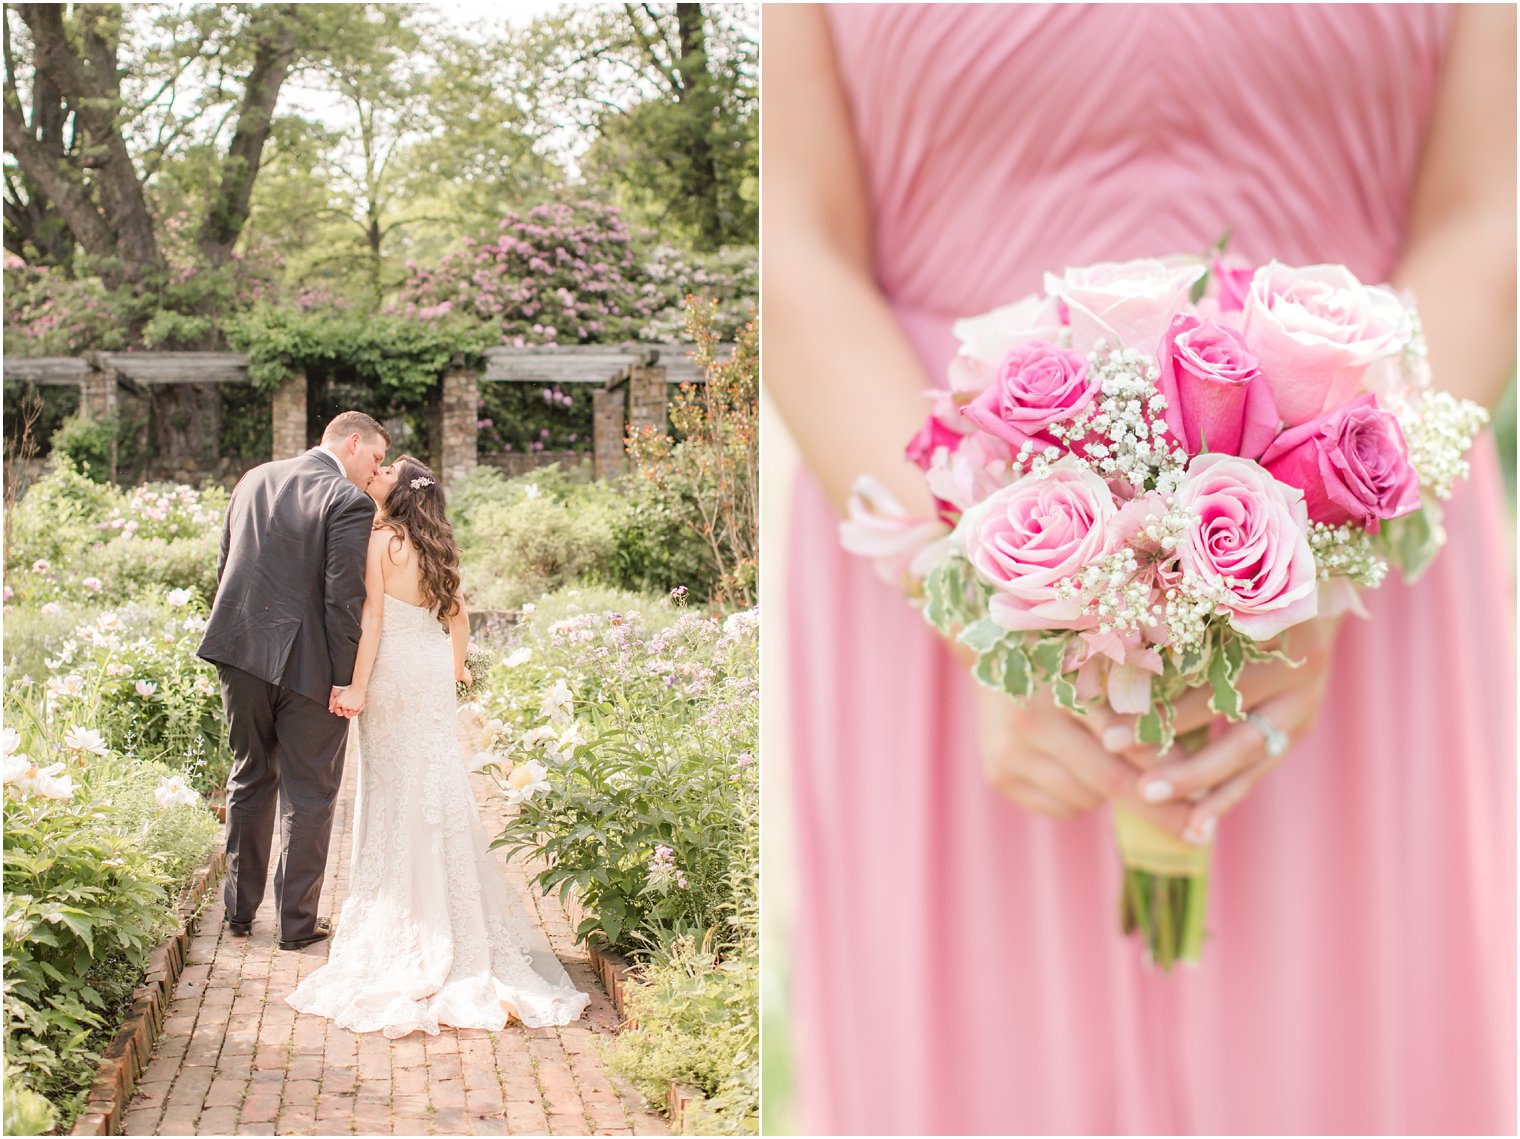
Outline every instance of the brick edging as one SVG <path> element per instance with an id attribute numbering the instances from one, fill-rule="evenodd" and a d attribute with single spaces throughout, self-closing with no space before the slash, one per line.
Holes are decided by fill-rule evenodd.
<path id="1" fill-rule="evenodd" d="M 216 885 L 225 869 L 225 849 L 217 848 L 195 874 L 179 902 L 179 924 L 176 930 L 148 956 L 143 981 L 132 995 L 128 1012 L 119 1030 L 106 1049 L 95 1080 L 90 1089 L 86 1106 L 69 1134 L 94 1136 L 119 1134 L 123 1116 L 138 1079 L 146 1067 L 162 1029 L 170 999 L 185 964 L 186 955 L 197 924 L 201 902 Z"/>
<path id="2" fill-rule="evenodd" d="M 601 933 L 591 933 L 584 942 L 592 965 L 623 1021 L 618 1030 L 638 1027 L 636 1019 L 631 1016 L 626 1006 L 625 986 L 631 981 L 634 968 L 622 955 L 611 949 Z M 674 1134 L 682 1134 L 683 1117 L 690 1108 L 705 1101 L 705 1094 L 695 1086 L 672 1079 L 668 1083 L 666 1105 L 671 1129 Z M 563 900 L 562 907 L 571 918 L 573 926 L 578 925 L 585 915 L 579 903 L 579 899 L 573 890 Z"/>

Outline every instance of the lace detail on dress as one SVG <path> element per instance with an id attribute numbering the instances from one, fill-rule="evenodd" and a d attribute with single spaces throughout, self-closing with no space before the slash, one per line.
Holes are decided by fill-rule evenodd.
<path id="1" fill-rule="evenodd" d="M 580 1017 L 589 998 L 575 988 L 530 915 L 523 915 L 501 870 L 492 860 L 471 788 L 458 730 L 450 642 L 432 612 L 387 595 L 382 637 L 370 683 L 366 710 L 351 725 L 348 762 L 360 764 L 349 894 L 342 906 L 327 963 L 304 979 L 286 1001 L 298 1010 L 322 1015 L 351 1030 L 400 1037 L 418 1029 L 436 1035 L 441 1025 L 499 1030 L 513 1014 L 530 1027 L 567 1024 Z"/>

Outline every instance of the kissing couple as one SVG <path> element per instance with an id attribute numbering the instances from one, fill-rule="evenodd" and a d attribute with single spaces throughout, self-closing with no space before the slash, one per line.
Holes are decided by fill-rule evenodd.
<path id="1" fill-rule="evenodd" d="M 500 1030 L 513 1017 L 532 1027 L 567 1024 L 580 1017 L 589 997 L 575 988 L 536 924 L 521 912 L 488 849 L 459 737 L 455 681 L 464 679 L 468 629 L 457 550 L 437 475 L 410 455 L 384 465 L 391 437 L 380 423 L 362 411 L 343 411 L 327 425 L 320 444 L 299 457 L 268 462 L 247 472 L 232 491 L 221 540 L 216 598 L 198 654 L 218 668 L 233 760 L 227 788 L 225 911 L 232 936 L 249 936 L 265 890 L 276 814 L 281 824 L 274 888 L 281 950 L 298 950 L 333 937 L 327 962 L 305 978 L 286 999 L 296 1010 L 322 1015 L 355 1032 L 380 1032 L 390 1039 L 446 1026 Z M 346 754 L 352 752 L 359 768 L 349 889 L 335 931 L 317 914 Z"/>

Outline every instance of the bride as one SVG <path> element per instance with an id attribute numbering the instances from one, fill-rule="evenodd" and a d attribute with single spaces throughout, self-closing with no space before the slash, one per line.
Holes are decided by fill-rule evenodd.
<path id="1" fill-rule="evenodd" d="M 418 1029 L 436 1035 L 442 1026 L 499 1030 L 513 1017 L 532 1027 L 568 1024 L 580 1016 L 589 998 L 574 986 L 537 926 L 518 910 L 502 872 L 489 855 L 458 736 L 454 681 L 464 678 L 468 624 L 460 590 L 458 556 L 438 480 L 420 461 L 405 455 L 374 477 L 367 490 L 380 505 L 367 554 L 362 632 L 352 685 L 334 700 L 333 712 L 356 717 L 349 747 L 356 749 L 360 772 L 349 893 L 341 909 L 328 961 L 303 980 L 287 1000 L 297 1011 L 320 1014 L 353 1031 L 398 1038 Z"/>

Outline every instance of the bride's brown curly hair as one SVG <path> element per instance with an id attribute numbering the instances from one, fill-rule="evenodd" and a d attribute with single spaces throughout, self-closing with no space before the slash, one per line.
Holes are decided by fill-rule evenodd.
<path id="1" fill-rule="evenodd" d="M 457 594 L 460 585 L 459 558 L 451 524 L 446 514 L 444 493 L 436 475 L 421 461 L 410 455 L 403 455 L 392 464 L 398 479 L 382 503 L 382 514 L 375 526 L 391 529 L 395 535 L 392 542 L 408 539 L 418 553 L 420 591 L 426 605 L 437 613 L 439 621 L 447 629 L 449 620 L 459 609 Z"/>

